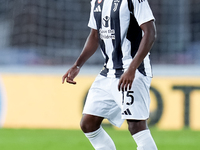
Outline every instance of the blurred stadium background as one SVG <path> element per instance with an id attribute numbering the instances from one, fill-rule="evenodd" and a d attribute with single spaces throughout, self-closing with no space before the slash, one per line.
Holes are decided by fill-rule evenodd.
<path id="1" fill-rule="evenodd" d="M 87 26 L 90 8 L 90 0 L 9 0 L 0 0 L 0 65 L 11 65 L 15 64 L 24 65 L 65 65 L 72 64 L 81 51 L 90 29 Z M 149 0 L 149 2 L 155 15 L 158 34 L 158 37 L 151 54 L 152 62 L 154 64 L 177 64 L 181 65 L 185 64 L 196 65 L 200 64 L 200 0 L 167 0 Z M 87 62 L 89 64 L 102 64 L 101 54 L 99 52 Z"/>
<path id="2" fill-rule="evenodd" d="M 79 129 L 79 121 L 81 116 L 82 104 L 89 88 L 95 76 L 101 68 L 103 61 L 100 51 L 97 51 L 89 60 L 83 68 L 82 73 L 77 79 L 78 83 L 76 87 L 65 85 L 61 86 L 61 77 L 70 65 L 72 65 L 80 53 L 90 29 L 87 26 L 90 9 L 90 0 L 0 0 L 0 124 L 3 128 L 0 129 L 0 149 L 8 150 L 15 149 L 88 149 L 89 144 L 80 131 L 46 130 L 3 129 L 5 128 L 40 128 Z M 153 65 L 154 77 L 151 88 L 153 103 L 150 123 L 159 128 L 153 128 L 152 131 L 159 148 L 175 150 L 180 149 L 184 150 L 193 149 L 198 149 L 200 146 L 198 141 L 200 133 L 195 130 L 200 130 L 199 110 L 200 104 L 199 98 L 200 80 L 200 0 L 148 0 L 155 16 L 158 36 L 151 52 L 151 61 Z M 129 149 L 133 143 L 131 138 L 127 139 L 128 132 L 120 131 L 118 137 L 114 131 L 107 129 L 111 134 L 118 145 L 122 149 Z M 125 133 L 124 141 L 116 138 L 121 136 Z M 196 131 L 186 130 L 182 130 L 188 127 Z M 160 131 L 160 129 L 169 130 L 173 131 Z"/>

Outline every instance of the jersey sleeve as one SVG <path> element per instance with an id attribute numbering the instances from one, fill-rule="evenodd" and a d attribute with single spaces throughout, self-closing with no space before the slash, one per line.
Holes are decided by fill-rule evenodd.
<path id="1" fill-rule="evenodd" d="M 96 20 L 95 22 L 94 14 L 94 10 L 95 0 L 92 0 L 91 3 L 90 17 L 89 19 L 88 26 L 89 27 L 93 29 L 97 29 Z"/>
<path id="2" fill-rule="evenodd" d="M 132 0 L 134 7 L 134 15 L 140 27 L 141 24 L 142 26 L 142 24 L 152 20 L 156 20 L 155 19 L 153 15 L 152 11 L 147 0 Z"/>

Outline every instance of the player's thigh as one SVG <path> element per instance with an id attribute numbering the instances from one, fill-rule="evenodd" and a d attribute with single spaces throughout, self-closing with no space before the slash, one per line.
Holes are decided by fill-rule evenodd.
<path id="1" fill-rule="evenodd" d="M 114 125 L 118 127 L 120 127 L 124 120 L 122 119 L 121 118 L 121 109 L 119 105 L 116 102 L 111 89 L 116 88 L 117 90 L 117 86 L 112 87 L 113 79 L 114 78 L 109 78 L 99 75 L 94 82 L 88 93 L 85 105 L 84 104 L 83 114 L 89 114 L 95 116 L 100 116 L 100 117 L 108 119 L 109 122 Z"/>

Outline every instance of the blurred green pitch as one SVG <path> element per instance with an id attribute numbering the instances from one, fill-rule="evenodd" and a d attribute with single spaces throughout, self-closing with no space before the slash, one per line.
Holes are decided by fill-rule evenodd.
<path id="1" fill-rule="evenodd" d="M 89 142 L 83 133 L 79 130 L 67 130 L 45 129 L 6 129 L 2 128 L 0 131 L 0 150 L 93 150 L 93 149 Z M 195 150 L 200 149 L 200 131 L 193 131 L 189 129 L 185 129 L 180 131 L 161 131 L 155 128 L 151 128 L 151 132 L 156 142 L 158 149 L 163 150 Z M 105 129 L 113 139 L 115 143 L 118 150 L 136 150 L 136 145 L 128 131 L 124 131 L 113 129 L 114 128 L 105 127 Z"/>

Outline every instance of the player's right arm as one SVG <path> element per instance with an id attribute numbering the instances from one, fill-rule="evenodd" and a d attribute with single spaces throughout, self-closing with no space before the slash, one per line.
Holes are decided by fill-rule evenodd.
<path id="1" fill-rule="evenodd" d="M 66 82 L 72 84 L 76 84 L 76 81 L 75 83 L 74 79 L 78 74 L 80 70 L 80 69 L 89 58 L 94 54 L 98 47 L 99 40 L 98 35 L 98 31 L 94 29 L 91 29 L 90 33 L 87 39 L 84 47 L 80 55 L 72 67 L 63 75 L 62 79 L 62 83 L 64 83 L 66 79 Z"/>

